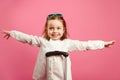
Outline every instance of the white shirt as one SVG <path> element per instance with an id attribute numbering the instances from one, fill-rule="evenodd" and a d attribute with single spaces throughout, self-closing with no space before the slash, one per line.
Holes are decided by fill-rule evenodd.
<path id="1" fill-rule="evenodd" d="M 105 45 L 104 41 L 99 40 L 91 41 L 85 41 L 73 40 L 69 39 L 59 40 L 51 40 L 53 39 L 48 40 L 42 37 L 35 36 L 26 34 L 18 31 L 11 31 L 10 34 L 12 37 L 19 41 L 24 43 L 28 43 L 28 44 L 40 47 L 40 49 L 36 63 L 35 68 L 33 74 L 33 79 L 37 80 L 38 79 L 42 80 L 46 80 L 46 58 L 45 54 L 48 52 L 53 51 L 61 51 L 68 52 L 78 50 L 82 51 L 87 50 L 91 50 L 100 49 L 104 48 L 104 43 Z M 71 65 L 69 57 L 67 57 L 67 74 L 68 72 L 67 76 L 69 76 L 67 80 L 72 80 L 71 73 Z"/>

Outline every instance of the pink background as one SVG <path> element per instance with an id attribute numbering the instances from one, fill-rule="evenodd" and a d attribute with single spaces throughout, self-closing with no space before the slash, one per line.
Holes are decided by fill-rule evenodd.
<path id="1" fill-rule="evenodd" d="M 116 42 L 117 43 L 110 48 L 106 48 L 102 50 L 89 51 L 83 52 L 72 52 L 70 55 L 72 63 L 72 68 L 73 80 L 120 80 L 120 39 L 119 35 L 120 31 L 120 0 L 63 0 L 65 1 L 59 0 L 0 0 L 0 29 L 14 30 L 18 30 L 29 34 L 38 35 L 38 36 L 42 34 L 46 17 L 48 14 L 53 13 L 62 13 L 67 23 L 69 35 L 70 38 L 75 39 L 86 41 L 87 40 L 102 40 L 106 41 L 115 40 Z M 36 47 L 32 47 L 27 44 L 23 44 L 11 38 L 8 40 L 4 39 L 2 34 L 0 34 L 0 80 L 32 80 L 32 74 L 36 59 L 37 55 L 39 49 Z"/>

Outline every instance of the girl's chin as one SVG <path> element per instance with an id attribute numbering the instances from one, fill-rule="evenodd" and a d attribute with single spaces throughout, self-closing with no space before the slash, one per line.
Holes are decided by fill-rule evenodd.
<path id="1" fill-rule="evenodd" d="M 53 40 L 60 40 L 60 38 L 50 38 Z"/>
<path id="2" fill-rule="evenodd" d="M 52 40 L 59 40 L 61 39 L 52 38 Z"/>

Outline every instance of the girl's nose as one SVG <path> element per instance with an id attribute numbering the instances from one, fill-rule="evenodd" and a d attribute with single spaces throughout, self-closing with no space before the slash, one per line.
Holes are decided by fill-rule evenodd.
<path id="1" fill-rule="evenodd" d="M 53 32 L 57 32 L 59 30 L 55 29 L 54 28 Z"/>

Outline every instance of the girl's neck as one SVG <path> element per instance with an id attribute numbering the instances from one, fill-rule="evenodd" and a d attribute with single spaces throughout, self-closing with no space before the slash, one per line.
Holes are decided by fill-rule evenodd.
<path id="1" fill-rule="evenodd" d="M 49 39 L 52 41 L 62 41 L 59 39 Z"/>

